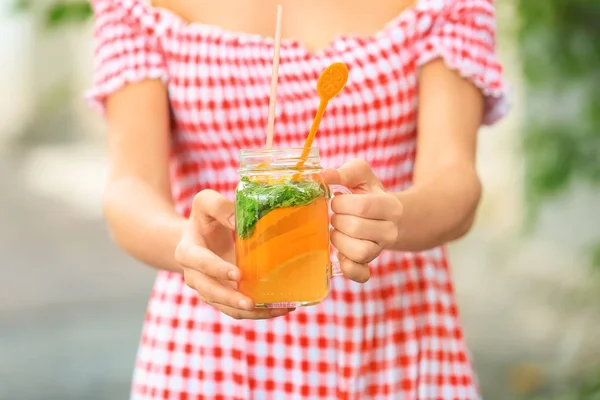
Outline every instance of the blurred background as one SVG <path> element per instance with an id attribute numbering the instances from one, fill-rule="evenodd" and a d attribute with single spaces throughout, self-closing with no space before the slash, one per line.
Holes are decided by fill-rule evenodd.
<path id="1" fill-rule="evenodd" d="M 600 0 L 498 0 L 499 50 L 512 92 L 512 114 L 496 126 L 481 130 L 479 168 L 486 191 L 475 228 L 466 238 L 449 246 L 462 317 L 485 399 L 600 400 L 600 142 Z M 146 304 L 154 273 L 121 254 L 110 241 L 100 215 L 100 195 L 105 181 L 106 165 L 102 121 L 82 104 L 81 94 L 91 81 L 92 54 L 90 9 L 86 2 L 44 0 L 24 1 L 0 0 L 0 259 L 0 400 L 114 400 L 128 398 L 129 383 Z"/>

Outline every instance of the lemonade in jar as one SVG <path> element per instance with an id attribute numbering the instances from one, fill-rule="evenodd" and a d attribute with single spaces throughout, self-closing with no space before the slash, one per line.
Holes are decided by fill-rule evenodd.
<path id="1" fill-rule="evenodd" d="M 239 291 L 254 300 L 257 307 L 294 307 L 318 304 L 328 295 L 331 271 L 329 233 L 329 188 L 322 180 L 319 152 L 317 148 L 311 148 L 301 167 L 297 167 L 303 149 L 246 150 L 240 151 L 240 181 L 236 189 L 235 203 L 236 211 L 236 262 L 242 273 Z"/>

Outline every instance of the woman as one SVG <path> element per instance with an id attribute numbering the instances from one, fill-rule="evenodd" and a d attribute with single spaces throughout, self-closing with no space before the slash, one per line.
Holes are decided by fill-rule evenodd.
<path id="1" fill-rule="evenodd" d="M 261 310 L 234 289 L 241 273 L 233 263 L 233 192 L 237 182 L 238 149 L 262 147 L 267 116 L 276 5 L 275 0 L 165 1 L 151 4 L 143 0 L 93 0 L 96 20 L 95 85 L 87 98 L 107 117 L 111 174 L 104 198 L 104 210 L 114 241 L 130 255 L 159 270 L 148 308 L 134 375 L 132 399 L 477 399 L 478 391 L 458 317 L 444 244 L 463 236 L 471 227 L 482 189 L 475 169 L 476 135 L 481 123 L 493 123 L 507 111 L 501 69 L 495 55 L 495 29 L 493 0 L 369 0 L 286 0 L 285 6 L 275 147 L 301 147 L 319 101 L 314 89 L 319 73 L 332 61 L 342 61 L 350 67 L 350 83 L 329 107 L 317 138 L 329 182 L 347 186 L 354 192 L 334 199 L 331 242 L 339 252 L 343 277 L 333 277 L 330 296 L 318 306 L 289 310 Z"/>

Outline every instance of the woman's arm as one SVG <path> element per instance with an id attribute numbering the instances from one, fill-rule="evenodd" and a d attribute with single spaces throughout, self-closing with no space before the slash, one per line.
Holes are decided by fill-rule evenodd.
<path id="1" fill-rule="evenodd" d="M 481 185 L 475 167 L 477 135 L 483 116 L 483 97 L 479 89 L 473 84 L 445 66 L 443 60 L 439 59 L 425 65 L 421 71 L 419 85 L 419 108 L 417 154 L 414 175 L 414 184 L 411 188 L 396 195 L 403 207 L 403 211 L 398 223 L 397 238 L 391 248 L 396 250 L 411 251 L 425 250 L 459 238 L 468 232 L 472 225 L 481 194 Z"/>
<path id="2" fill-rule="evenodd" d="M 338 169 L 327 169 L 324 173 L 325 182 L 346 186 L 353 191 L 352 195 L 335 196 L 331 204 L 333 211 L 331 241 L 340 254 L 340 266 L 345 276 L 359 282 L 366 282 L 371 275 L 367 265 L 386 249 L 405 251 L 421 251 L 433 248 L 464 235 L 472 225 L 481 193 L 481 187 L 475 168 L 476 136 L 483 117 L 483 96 L 477 88 L 446 67 L 442 60 L 435 60 L 422 67 L 420 80 L 417 154 L 413 186 L 407 190 L 399 193 L 388 193 L 366 162 L 359 159 L 351 160 Z"/>
<path id="3" fill-rule="evenodd" d="M 110 97 L 107 104 L 110 168 L 109 180 L 104 196 L 104 211 L 113 240 L 125 251 L 142 262 L 155 268 L 183 273 L 186 284 L 197 291 L 201 300 L 236 319 L 260 319 L 277 317 L 290 313 L 290 309 L 255 309 L 253 301 L 236 290 L 236 283 L 240 278 L 240 270 L 234 264 L 234 249 L 231 233 L 233 227 L 229 222 L 235 207 L 228 199 L 211 190 L 204 190 L 195 196 L 189 221 L 175 213 L 170 190 L 168 161 L 169 153 L 169 113 L 167 93 L 164 84 L 156 79 L 136 84 L 130 84 Z"/>
<path id="4" fill-rule="evenodd" d="M 118 246 L 140 261 L 155 268 L 180 272 L 182 267 L 174 259 L 174 252 L 182 236 L 187 221 L 175 212 L 171 196 L 168 165 L 169 149 L 169 116 L 168 99 L 165 85 L 159 80 L 150 80 L 139 83 L 130 84 L 111 96 L 107 102 L 107 111 L 109 163 L 110 168 L 108 182 L 103 198 L 103 208 L 111 236 Z"/>

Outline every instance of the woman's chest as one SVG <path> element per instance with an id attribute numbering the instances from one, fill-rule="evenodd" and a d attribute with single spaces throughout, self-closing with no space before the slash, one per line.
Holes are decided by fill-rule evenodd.
<path id="1" fill-rule="evenodd" d="M 293 38 L 314 51 L 324 48 L 336 35 L 351 33 L 363 37 L 368 37 L 379 31 L 387 23 L 413 4 L 414 0 L 371 0 L 367 3 L 363 0 L 286 0 L 283 9 L 282 38 Z M 276 23 L 277 7 L 281 0 L 221 0 L 217 2 L 210 0 L 152 0 L 155 6 L 167 9 L 188 23 L 218 26 L 225 30 L 233 32 L 242 32 L 268 37 L 273 36 Z"/>

